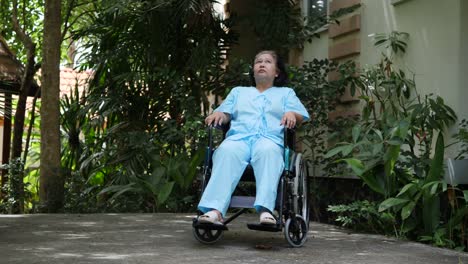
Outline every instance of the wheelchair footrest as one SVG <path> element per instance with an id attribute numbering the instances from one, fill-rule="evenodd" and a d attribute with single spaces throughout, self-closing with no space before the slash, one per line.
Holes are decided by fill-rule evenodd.
<path id="1" fill-rule="evenodd" d="M 272 232 L 281 232 L 282 230 L 282 229 L 281 225 L 275 224 L 277 225 L 270 225 L 255 223 L 248 223 L 247 226 L 249 229 L 254 230 Z"/>
<path id="2" fill-rule="evenodd" d="M 199 223 L 198 221 L 194 220 L 192 226 L 194 228 L 209 230 L 223 230 L 227 231 L 228 229 L 229 228 L 225 225 L 221 224 L 215 224 Z"/>

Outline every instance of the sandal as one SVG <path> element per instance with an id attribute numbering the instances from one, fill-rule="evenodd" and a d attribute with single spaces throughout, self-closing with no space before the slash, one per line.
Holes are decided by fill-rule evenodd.
<path id="1" fill-rule="evenodd" d="M 198 217 L 198 222 L 204 224 L 215 224 L 222 225 L 222 218 L 219 212 L 212 210 Z"/>
<path id="2" fill-rule="evenodd" d="M 274 225 L 276 224 L 276 220 L 272 214 L 268 212 L 262 212 L 260 215 L 260 224 L 270 225 Z"/>

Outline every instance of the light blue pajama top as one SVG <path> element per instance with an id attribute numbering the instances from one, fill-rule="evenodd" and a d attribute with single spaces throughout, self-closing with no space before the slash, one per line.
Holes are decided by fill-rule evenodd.
<path id="1" fill-rule="evenodd" d="M 307 111 L 296 95 L 293 89 L 286 87 L 272 87 L 261 93 L 254 87 L 234 87 L 226 98 L 218 108 L 213 111 L 218 112 L 224 112 L 231 115 L 231 123 L 229 131 L 227 133 L 226 138 L 230 140 L 240 140 L 254 136 L 261 136 L 270 139 L 278 145 L 283 146 L 284 142 L 284 134 L 283 132 L 284 126 L 280 125 L 281 119 L 286 112 L 292 111 L 303 116 L 304 121 L 309 120 L 309 115 Z"/>

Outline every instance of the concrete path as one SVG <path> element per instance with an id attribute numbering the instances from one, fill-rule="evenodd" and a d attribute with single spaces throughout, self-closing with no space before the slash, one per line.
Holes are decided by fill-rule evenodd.
<path id="1" fill-rule="evenodd" d="M 246 223 L 257 221 L 256 215 L 243 215 L 230 224 L 230 229 L 217 244 L 210 246 L 202 245 L 193 238 L 191 224 L 192 215 L 180 214 L 103 214 L 75 215 L 0 215 L 0 264 L 61 263 L 186 263 L 214 264 L 235 263 L 302 263 L 339 264 L 343 263 L 354 264 L 377 263 L 446 264 L 468 264 L 468 254 L 429 246 L 417 243 L 402 241 L 377 235 L 357 234 L 328 225 L 312 222 L 308 240 L 303 248 L 293 248 L 289 247 L 282 233 L 273 233 L 253 231 L 246 228 Z"/>

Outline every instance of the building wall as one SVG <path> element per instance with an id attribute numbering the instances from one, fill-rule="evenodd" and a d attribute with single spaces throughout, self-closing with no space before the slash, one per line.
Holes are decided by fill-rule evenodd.
<path id="1" fill-rule="evenodd" d="M 461 0 L 461 2 L 459 14 L 461 18 L 460 23 L 461 32 L 460 33 L 461 38 L 459 39 L 460 43 L 460 65 L 458 69 L 460 90 L 457 99 L 458 101 L 459 117 L 468 119 L 468 102 L 467 104 L 468 96 L 468 34 L 468 1 L 464 0 Z"/>
<path id="2" fill-rule="evenodd" d="M 372 64 L 378 61 L 381 50 L 376 49 L 368 35 L 374 33 L 387 33 L 395 30 L 409 33 L 408 49 L 405 55 L 403 68 L 415 73 L 416 84 L 419 91 L 426 93 L 432 93 L 442 96 L 451 107 L 463 117 L 468 117 L 468 112 L 465 104 L 460 104 L 459 98 L 462 88 L 460 77 L 461 57 L 462 52 L 461 41 L 462 34 L 461 23 L 460 0 L 441 1 L 435 0 L 410 0 L 394 6 L 387 1 L 364 0 L 362 9 L 361 52 L 360 60 L 361 65 Z"/>
<path id="3" fill-rule="evenodd" d="M 328 58 L 328 48 L 329 44 L 328 33 L 328 29 L 326 29 L 321 32 L 320 33 L 320 38 L 314 38 L 311 43 L 305 43 L 303 53 L 303 57 L 305 61 L 310 61 L 315 58 L 320 59 L 324 59 Z"/>
<path id="4" fill-rule="evenodd" d="M 394 0 L 361 0 L 361 7 L 357 12 L 360 16 L 360 31 L 358 32 L 360 40 L 360 54 L 353 57 L 362 67 L 375 64 L 379 61 L 383 48 L 374 47 L 373 40 L 369 35 L 376 33 L 389 33 L 394 30 L 409 33 L 407 52 L 397 65 L 405 69 L 407 73 L 414 73 L 417 89 L 424 94 L 432 93 L 441 96 L 449 106 L 454 109 L 460 120 L 468 117 L 468 86 L 468 76 L 467 72 L 468 66 L 468 0 L 450 0 L 446 1 L 434 0 L 408 0 L 393 4 Z M 304 50 L 304 60 L 310 60 L 314 58 L 322 58 L 327 55 L 325 46 L 328 41 L 328 50 L 332 47 L 336 41 L 325 37 L 331 33 L 322 32 L 323 40 L 315 41 L 311 44 L 306 44 Z M 447 134 L 447 138 L 457 131 L 457 126 L 453 126 Z M 447 154 L 452 157 L 457 150 L 451 149 Z M 332 2 L 339 2 L 343 3 L 352 0 L 333 0 Z"/>

